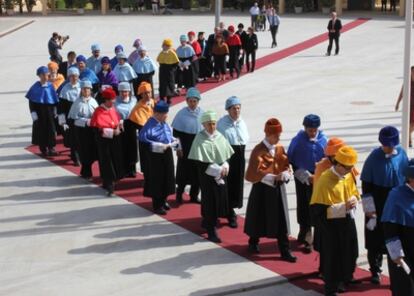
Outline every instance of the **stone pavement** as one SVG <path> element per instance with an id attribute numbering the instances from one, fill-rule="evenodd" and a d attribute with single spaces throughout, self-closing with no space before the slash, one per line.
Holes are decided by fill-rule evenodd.
<path id="1" fill-rule="evenodd" d="M 0 143 L 0 260 L 0 295 L 162 295 L 210 295 L 249 290 L 239 295 L 316 295 L 285 282 L 283 278 L 230 252 L 119 198 L 105 198 L 101 189 L 78 178 L 64 170 L 24 150 L 30 143 L 31 121 L 24 93 L 35 80 L 35 70 L 39 65 L 47 63 L 47 42 L 53 30 L 71 36 L 62 53 L 72 50 L 88 55 L 90 43 L 101 42 L 103 53 L 112 57 L 114 45 L 120 43 L 130 52 L 133 39 L 140 37 L 148 48 L 151 56 L 155 58 L 163 38 L 172 37 L 177 44 L 179 35 L 191 30 L 211 32 L 213 25 L 213 16 L 182 17 L 120 16 L 88 16 L 84 17 L 60 17 L 36 18 L 34 23 L 0 39 L 1 56 L 0 87 L 1 110 Z M 214 109 L 224 115 L 224 100 L 231 95 L 239 95 L 243 102 L 243 116 L 248 125 L 251 136 L 247 153 L 263 138 L 263 124 L 268 117 L 274 116 L 280 119 L 285 127 L 282 142 L 286 146 L 299 128 L 303 115 L 314 111 L 322 116 L 323 128 L 328 135 L 342 137 L 360 152 L 360 166 L 371 149 L 377 146 L 377 132 L 385 124 L 400 124 L 400 114 L 392 110 L 402 82 L 403 26 L 401 19 L 374 19 L 341 36 L 341 56 L 325 58 L 326 44 L 321 44 L 285 59 L 204 94 L 201 104 L 204 109 Z M 323 18 L 287 16 L 282 19 L 278 40 L 280 50 L 324 32 L 327 20 Z M 289 204 L 292 234 L 296 235 L 298 230 L 295 220 L 295 199 L 292 183 L 289 187 Z M 270 54 L 270 32 L 259 33 L 259 56 Z M 361 209 L 357 218 L 360 248 L 360 264 L 367 260 L 363 244 L 363 220 Z M 227 16 L 222 19 L 227 23 L 249 22 L 248 17 Z M 180 104 L 172 108 L 170 119 L 184 105 Z M 246 184 L 245 197 L 247 201 L 250 185 Z M 244 208 L 238 212 L 244 214 Z"/>

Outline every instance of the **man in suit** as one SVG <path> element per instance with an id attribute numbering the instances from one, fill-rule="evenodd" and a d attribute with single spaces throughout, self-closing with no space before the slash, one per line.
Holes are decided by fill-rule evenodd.
<path id="1" fill-rule="evenodd" d="M 326 55 L 329 56 L 331 55 L 332 45 L 333 45 L 333 41 L 335 41 L 335 55 L 339 55 L 339 42 L 340 32 L 342 28 L 341 20 L 337 18 L 337 16 L 336 12 L 332 12 L 331 15 L 331 19 L 328 24 L 327 28 L 329 33 L 328 32 L 329 38 L 329 43 Z"/>
<path id="2" fill-rule="evenodd" d="M 66 80 L 67 76 L 67 71 L 70 67 L 75 65 L 76 67 L 76 54 L 74 51 L 70 51 L 67 55 L 67 61 L 63 62 L 59 64 L 59 68 L 58 73 L 62 74 L 65 78 Z"/>

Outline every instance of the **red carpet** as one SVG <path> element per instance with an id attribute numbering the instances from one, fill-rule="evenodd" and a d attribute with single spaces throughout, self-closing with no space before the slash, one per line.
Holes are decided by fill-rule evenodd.
<path id="1" fill-rule="evenodd" d="M 227 221 L 223 220 L 218 233 L 224 242 L 219 245 L 259 265 L 285 277 L 293 284 L 305 290 L 312 290 L 323 293 L 323 282 L 316 277 L 318 265 L 318 257 L 317 253 L 306 255 L 302 253 L 292 240 L 292 246 L 294 253 L 298 258 L 298 262 L 294 265 L 280 260 L 275 240 L 265 239 L 261 240 L 261 253 L 257 255 L 250 255 L 247 251 L 247 237 L 243 232 L 244 218 L 238 217 L 239 229 L 231 229 L 225 225 Z M 198 205 L 186 203 L 177 208 L 174 202 L 170 202 L 174 208 L 166 214 L 165 219 L 201 236 L 206 236 L 200 226 L 200 209 Z M 133 203 L 151 211 L 151 200 L 142 196 L 142 175 L 134 179 L 123 179 L 116 185 L 116 194 L 121 197 Z M 363 280 L 362 284 L 355 287 L 350 287 L 348 292 L 342 295 L 353 295 L 380 296 L 391 295 L 388 289 L 389 279 L 384 276 L 383 280 L 384 284 L 380 286 L 374 286 L 369 283 L 370 272 L 358 268 L 355 273 L 355 278 Z M 309 48 L 327 40 L 327 34 L 322 34 L 306 41 L 262 58 L 257 61 L 257 69 Z M 69 158 L 69 150 L 63 147 L 61 139 L 59 139 L 59 143 L 56 148 L 60 156 L 48 160 L 78 175 L 80 169 L 73 166 Z M 204 92 L 229 82 L 229 81 L 219 83 L 204 83 L 199 85 L 200 91 Z M 344 25 L 343 33 L 366 22 L 368 19 L 359 19 Z M 31 152 L 39 155 L 37 147 L 30 146 L 26 148 Z M 97 163 L 94 164 L 93 171 L 95 176 L 99 175 Z M 174 98 L 173 103 L 181 102 L 184 97 Z M 99 184 L 99 178 L 95 178 L 94 183 Z"/>

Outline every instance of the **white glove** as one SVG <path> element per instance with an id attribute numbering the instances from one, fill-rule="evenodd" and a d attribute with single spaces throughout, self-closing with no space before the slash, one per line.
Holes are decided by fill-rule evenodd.
<path id="1" fill-rule="evenodd" d="M 294 176 L 302 183 L 308 185 L 310 185 L 309 176 L 310 178 L 311 174 L 309 171 L 303 169 L 299 169 L 295 171 Z"/>
<path id="2" fill-rule="evenodd" d="M 283 171 L 281 174 L 281 181 L 283 182 L 287 182 L 291 180 L 292 176 L 291 172 L 289 171 Z"/>
<path id="3" fill-rule="evenodd" d="M 112 139 L 114 135 L 114 129 L 108 128 L 103 128 L 102 131 L 102 137 L 110 139 Z"/>
<path id="4" fill-rule="evenodd" d="M 151 151 L 155 153 L 164 153 L 167 148 L 170 146 L 167 144 L 155 142 L 151 144 Z"/>
<path id="5" fill-rule="evenodd" d="M 66 132 L 69 128 L 69 127 L 66 123 L 64 124 L 63 125 L 63 130 Z"/>
<path id="6" fill-rule="evenodd" d="M 267 174 L 262 178 L 261 183 L 262 183 L 272 187 L 275 187 L 275 181 L 276 175 L 272 174 Z"/>
<path id="7" fill-rule="evenodd" d="M 58 124 L 62 126 L 65 124 L 66 124 L 66 119 L 65 114 L 59 114 L 58 117 Z"/>
<path id="8" fill-rule="evenodd" d="M 38 116 L 36 112 L 31 112 L 31 116 L 34 123 L 36 120 L 38 120 Z"/>
<path id="9" fill-rule="evenodd" d="M 214 163 L 214 164 L 209 165 L 206 171 L 204 172 L 208 175 L 217 178 L 221 178 L 221 175 L 222 167 L 217 164 Z"/>
<path id="10" fill-rule="evenodd" d="M 377 222 L 377 217 L 375 216 L 371 218 L 370 218 L 366 225 L 366 228 L 371 231 L 372 231 L 376 228 Z"/>
<path id="11" fill-rule="evenodd" d="M 86 123 L 86 127 L 87 125 L 89 128 L 91 121 L 91 119 L 87 119 Z"/>

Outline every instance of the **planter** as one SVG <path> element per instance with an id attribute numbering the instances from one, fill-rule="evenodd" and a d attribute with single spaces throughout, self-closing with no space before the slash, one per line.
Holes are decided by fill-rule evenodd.
<path id="1" fill-rule="evenodd" d="M 84 13 L 84 8 L 78 8 L 77 11 L 78 14 L 83 15 Z"/>
<path id="2" fill-rule="evenodd" d="M 322 7 L 322 13 L 325 14 L 329 14 L 331 12 L 331 8 L 329 7 Z"/>
<path id="3" fill-rule="evenodd" d="M 294 9 L 296 14 L 301 14 L 303 11 L 303 7 L 296 7 L 295 5 Z"/>
<path id="4" fill-rule="evenodd" d="M 6 13 L 9 17 L 10 16 L 14 15 L 14 9 L 6 9 Z"/>
<path id="5" fill-rule="evenodd" d="M 129 9 L 131 8 L 127 7 L 122 7 L 121 10 L 123 14 L 128 14 L 129 13 Z"/>

